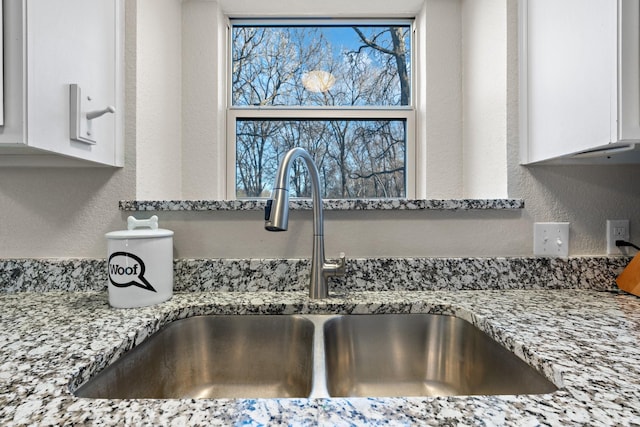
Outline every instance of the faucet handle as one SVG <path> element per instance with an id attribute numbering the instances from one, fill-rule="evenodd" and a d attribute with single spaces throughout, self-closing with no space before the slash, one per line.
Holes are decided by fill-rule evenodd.
<path id="1" fill-rule="evenodd" d="M 346 261 L 344 252 L 340 252 L 338 260 L 329 260 L 324 262 L 323 270 L 328 278 L 328 276 L 334 277 L 339 276 L 344 276 L 346 268 Z"/>
<path id="2" fill-rule="evenodd" d="M 346 260 L 344 251 L 339 253 L 339 258 L 337 263 L 338 265 L 338 269 L 337 275 L 343 276 L 345 274 L 346 266 Z"/>

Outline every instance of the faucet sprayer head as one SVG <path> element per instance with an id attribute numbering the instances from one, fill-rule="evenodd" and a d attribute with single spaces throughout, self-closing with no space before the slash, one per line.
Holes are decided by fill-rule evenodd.
<path id="1" fill-rule="evenodd" d="M 286 231 L 288 228 L 289 193 L 288 189 L 277 188 L 273 190 L 271 199 L 267 201 L 265 208 L 265 229 L 269 231 Z"/>

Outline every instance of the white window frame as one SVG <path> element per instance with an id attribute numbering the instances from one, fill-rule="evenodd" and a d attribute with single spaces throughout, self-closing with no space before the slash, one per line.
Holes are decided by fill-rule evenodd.
<path id="1" fill-rule="evenodd" d="M 233 106 L 230 81 L 232 73 L 231 69 L 232 39 L 231 35 L 232 21 L 242 24 L 252 23 L 257 25 L 266 21 L 258 19 L 227 19 L 227 50 L 226 54 L 227 72 L 225 83 L 227 90 L 226 129 L 226 188 L 227 198 L 236 199 L 236 122 L 240 119 L 269 119 L 294 120 L 298 119 L 339 120 L 404 120 L 406 124 L 405 145 L 405 198 L 412 199 L 417 197 L 417 183 L 418 179 L 417 160 L 416 95 L 418 86 L 417 77 L 421 74 L 415 52 L 417 51 L 415 19 L 404 18 L 383 20 L 362 18 L 349 19 L 321 20 L 322 19 L 304 20 L 305 24 L 320 25 L 324 24 L 337 25 L 343 23 L 367 25 L 394 24 L 410 25 L 411 43 L 411 100 L 409 106 L 335 107 L 309 107 L 287 106 L 283 107 L 265 106 L 261 107 L 241 106 Z M 270 25 L 303 23 L 299 17 L 285 20 L 267 20 Z"/>

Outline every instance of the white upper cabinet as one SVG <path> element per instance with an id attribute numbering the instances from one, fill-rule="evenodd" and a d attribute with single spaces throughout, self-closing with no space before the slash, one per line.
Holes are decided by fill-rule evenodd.
<path id="1" fill-rule="evenodd" d="M 640 162 L 640 152 L 636 146 L 640 139 L 640 34 L 640 8 L 638 0 L 520 0 L 519 21 L 520 49 L 520 121 L 521 163 L 527 164 L 551 160 L 562 163 L 588 159 L 594 162 Z"/>
<path id="2" fill-rule="evenodd" d="M 122 0 L 3 0 L 4 28 L 4 124 L 0 126 L 0 166 L 87 166 L 96 165 L 123 166 L 123 125 L 124 113 L 123 70 L 124 13 Z"/>

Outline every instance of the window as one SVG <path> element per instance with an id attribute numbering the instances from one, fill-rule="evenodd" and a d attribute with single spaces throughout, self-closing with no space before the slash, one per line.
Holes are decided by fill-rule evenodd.
<path id="1" fill-rule="evenodd" d="M 229 192 L 239 198 L 267 197 L 271 191 L 275 174 L 280 160 L 289 149 L 298 146 L 305 148 L 315 159 L 321 178 L 323 196 L 330 198 L 380 198 L 413 197 L 415 190 L 414 164 L 406 159 L 415 159 L 415 137 L 412 86 L 412 20 L 383 21 L 255 20 L 231 20 L 228 120 L 229 147 L 233 147 L 229 168 L 235 175 L 229 182 Z M 309 197 L 310 189 L 304 166 L 295 164 L 292 179 L 292 196 Z"/>

